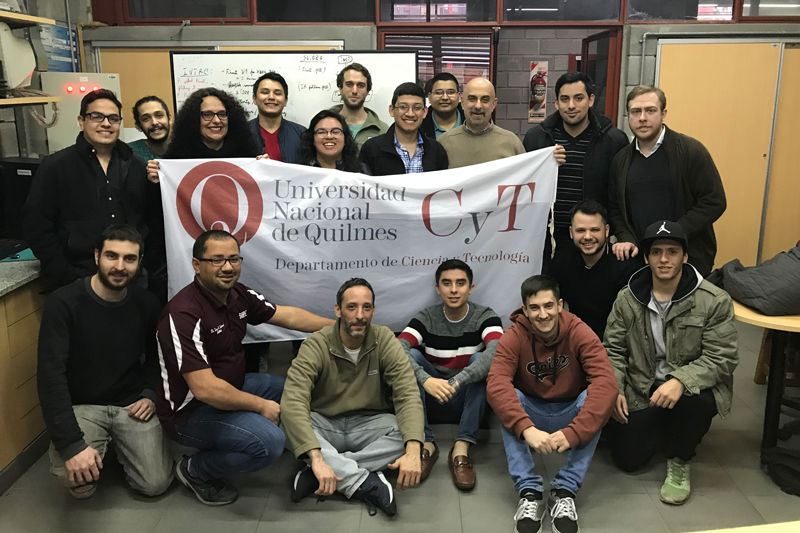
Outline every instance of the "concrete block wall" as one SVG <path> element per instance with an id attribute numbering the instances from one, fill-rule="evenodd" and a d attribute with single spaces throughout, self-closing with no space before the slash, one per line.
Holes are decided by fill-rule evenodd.
<path id="1" fill-rule="evenodd" d="M 637 25 L 626 26 L 623 33 L 623 55 L 621 65 L 621 83 L 619 98 L 618 126 L 631 137 L 631 132 L 628 126 L 625 103 L 628 92 L 640 83 L 653 85 L 657 67 L 656 60 L 659 39 L 650 36 L 646 43 L 643 75 L 640 82 L 642 59 L 642 38 L 645 33 L 688 33 L 697 34 L 696 38 L 717 38 L 721 39 L 744 38 L 751 34 L 773 34 L 777 37 L 786 37 L 786 34 L 800 34 L 800 24 L 767 23 L 761 24 L 679 24 Z M 724 33 L 725 35 L 711 35 Z"/>
<path id="2" fill-rule="evenodd" d="M 548 115 L 554 111 L 555 92 L 553 88 L 558 77 L 568 70 L 569 54 L 580 54 L 583 38 L 601 31 L 596 29 L 516 28 L 512 29 L 501 29 L 497 50 L 497 71 L 496 84 L 498 100 L 498 107 L 496 113 L 496 124 L 521 136 L 533 125 L 527 123 L 529 95 L 530 61 L 549 61 L 549 85 L 547 97 L 547 105 Z"/>

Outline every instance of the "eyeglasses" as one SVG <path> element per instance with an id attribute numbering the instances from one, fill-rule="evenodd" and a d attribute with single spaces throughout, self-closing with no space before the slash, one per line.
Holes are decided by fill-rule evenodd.
<path id="1" fill-rule="evenodd" d="M 343 129 L 339 128 L 335 128 L 328 130 L 322 128 L 314 130 L 314 134 L 319 137 L 325 137 L 329 135 L 329 134 L 334 137 L 337 137 L 343 134 Z"/>
<path id="2" fill-rule="evenodd" d="M 101 123 L 107 119 L 110 124 L 120 124 L 122 120 L 121 116 L 117 114 L 106 115 L 102 113 L 98 112 L 87 113 L 84 117 L 95 123 Z"/>
<path id="3" fill-rule="evenodd" d="M 217 112 L 207 111 L 201 111 L 200 115 L 203 120 L 207 122 L 211 122 L 215 116 L 221 121 L 225 121 L 228 117 L 228 112 L 225 110 Z"/>
<path id="4" fill-rule="evenodd" d="M 238 256 L 233 256 L 228 258 L 215 257 L 211 258 L 198 258 L 199 262 L 200 261 L 211 263 L 212 266 L 217 267 L 222 267 L 228 261 L 232 266 L 236 266 L 242 263 L 244 257 Z"/>
<path id="5" fill-rule="evenodd" d="M 402 103 L 393 107 L 398 110 L 403 114 L 407 113 L 411 109 L 415 114 L 419 114 L 423 112 L 425 108 L 425 106 L 421 104 L 417 104 L 411 107 L 406 104 Z"/>
<path id="6" fill-rule="evenodd" d="M 447 96 L 452 97 L 456 95 L 457 94 L 457 90 L 449 89 L 450 90 L 446 90 L 438 89 L 440 90 L 436 90 L 432 91 L 432 94 L 438 97 L 441 97 L 446 94 Z"/>

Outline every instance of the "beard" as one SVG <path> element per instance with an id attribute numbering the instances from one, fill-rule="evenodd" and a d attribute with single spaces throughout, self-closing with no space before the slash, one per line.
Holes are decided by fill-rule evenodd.
<path id="1" fill-rule="evenodd" d="M 164 143 L 168 141 L 170 134 L 170 130 L 169 126 L 161 128 L 157 128 L 153 127 L 144 132 L 147 139 L 152 143 L 159 145 Z M 165 131 L 165 135 L 161 138 L 157 139 L 152 137 L 152 134 L 156 131 Z"/>
<path id="2" fill-rule="evenodd" d="M 370 321 L 357 321 L 349 322 L 345 321 L 344 328 L 348 335 L 354 338 L 359 338 L 364 337 L 367 331 Z M 359 332 L 354 332 L 353 329 L 354 326 L 364 326 L 363 330 Z"/>
<path id="3" fill-rule="evenodd" d="M 98 269 L 98 278 L 102 285 L 111 290 L 119 291 L 125 288 L 130 283 L 132 276 L 126 271 L 117 271 L 113 270 L 105 271 Z M 119 281 L 111 277 L 112 274 L 120 277 Z"/>
<path id="4" fill-rule="evenodd" d="M 366 96 L 365 98 L 361 100 L 355 104 L 351 104 L 348 98 L 342 98 L 344 106 L 349 110 L 352 111 L 357 111 L 364 107 L 365 102 L 366 100 Z"/>

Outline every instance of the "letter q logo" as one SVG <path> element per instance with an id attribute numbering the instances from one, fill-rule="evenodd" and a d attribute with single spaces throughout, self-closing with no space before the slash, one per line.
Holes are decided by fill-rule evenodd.
<path id="1" fill-rule="evenodd" d="M 263 212 L 263 202 L 260 190 L 255 180 L 241 168 L 231 163 L 220 161 L 211 161 L 196 166 L 185 175 L 177 190 L 177 209 L 180 221 L 190 236 L 195 239 L 206 230 L 217 229 L 231 233 L 241 245 L 253 238 L 260 225 Z"/>

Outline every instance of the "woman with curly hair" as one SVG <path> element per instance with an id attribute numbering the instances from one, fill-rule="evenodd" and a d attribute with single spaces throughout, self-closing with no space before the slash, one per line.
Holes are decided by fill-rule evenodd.
<path id="1" fill-rule="evenodd" d="M 343 117 L 337 113 L 329 110 L 322 110 L 312 118 L 308 129 L 301 135 L 297 161 L 298 164 L 341 170 L 347 172 L 370 174 L 369 169 L 359 160 L 356 145 L 351 133 Z"/>
<path id="2" fill-rule="evenodd" d="M 188 97 L 177 113 L 173 127 L 173 138 L 163 159 L 211 159 L 257 157 L 261 152 L 249 132 L 246 112 L 239 102 L 229 93 L 210 87 L 197 90 Z M 148 179 L 157 183 L 159 165 L 155 159 L 148 162 Z"/>

